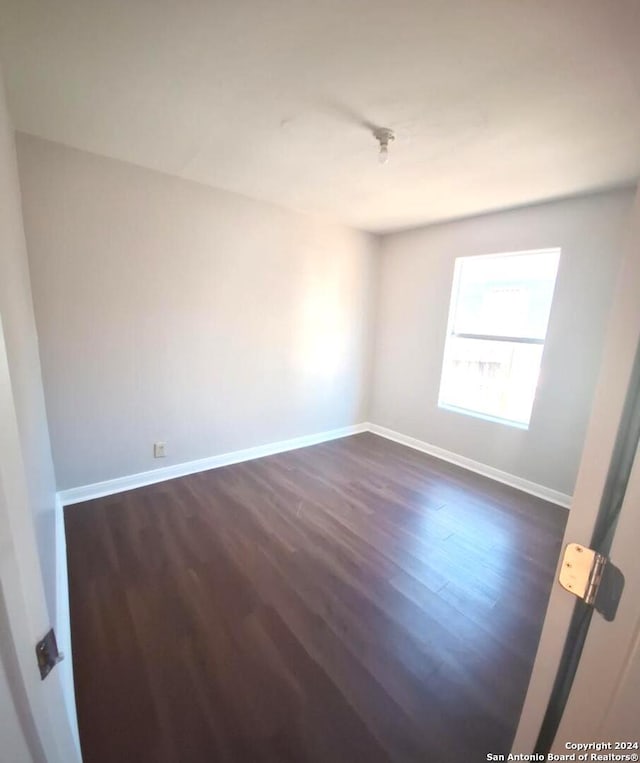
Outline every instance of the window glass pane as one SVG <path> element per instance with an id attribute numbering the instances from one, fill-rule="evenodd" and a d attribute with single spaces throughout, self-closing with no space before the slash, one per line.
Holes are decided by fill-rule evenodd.
<path id="1" fill-rule="evenodd" d="M 455 308 L 451 329 L 453 333 L 477 334 L 544 339 L 549 316 L 559 256 L 559 250 L 547 252 L 459 258 L 456 262 L 456 280 L 457 290 Z"/>
<path id="2" fill-rule="evenodd" d="M 450 336 L 446 348 L 439 403 L 441 405 L 467 410 L 525 425 L 529 423 L 538 378 L 543 347 L 538 344 L 531 344 L 462 338 Z"/>

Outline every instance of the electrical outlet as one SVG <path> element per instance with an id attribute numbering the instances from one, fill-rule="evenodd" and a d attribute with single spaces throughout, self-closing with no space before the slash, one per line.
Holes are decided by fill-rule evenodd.
<path id="1" fill-rule="evenodd" d="M 153 449 L 154 454 L 154 458 L 162 458 L 166 456 L 166 442 L 155 442 Z"/>

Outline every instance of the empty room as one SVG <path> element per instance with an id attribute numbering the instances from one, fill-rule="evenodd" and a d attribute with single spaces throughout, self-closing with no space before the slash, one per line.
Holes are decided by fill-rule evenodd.
<path id="1" fill-rule="evenodd" d="M 640 515 L 640 191 L 640 3 L 635 0 L 398 0 L 186 0 L 57 0 L 0 0 L 0 762 L 5 763 L 463 763 L 492 760 L 638 760 L 640 736 Z"/>

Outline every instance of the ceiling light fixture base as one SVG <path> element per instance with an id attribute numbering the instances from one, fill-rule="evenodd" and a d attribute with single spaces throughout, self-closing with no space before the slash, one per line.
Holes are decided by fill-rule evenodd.
<path id="1" fill-rule="evenodd" d="M 379 161 L 382 165 L 388 161 L 388 152 L 390 143 L 395 140 L 395 133 L 389 128 L 376 128 L 373 132 L 374 136 L 378 142 L 380 147 L 379 156 Z"/>

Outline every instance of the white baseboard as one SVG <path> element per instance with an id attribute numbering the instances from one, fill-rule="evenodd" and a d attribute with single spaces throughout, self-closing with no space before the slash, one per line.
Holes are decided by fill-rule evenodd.
<path id="1" fill-rule="evenodd" d="M 565 508 L 571 508 L 572 496 L 552 489 L 468 458 L 423 441 L 375 424 L 369 424 L 368 429 L 373 433 L 430 455 L 523 491 Z"/>
<path id="2" fill-rule="evenodd" d="M 55 625 L 56 639 L 59 649 L 64 655 L 64 660 L 56 667 L 59 672 L 68 719 L 79 760 L 82 760 L 75 700 L 71 637 L 66 542 L 64 524 L 63 505 L 60 498 L 56 495 L 55 516 L 56 593 L 56 621 Z"/>
<path id="3" fill-rule="evenodd" d="M 465 457 L 426 442 L 373 423 L 366 422 L 359 424 L 227 453 L 87 485 L 60 491 L 57 495 L 61 505 L 69 505 L 161 482 L 178 477 L 305 447 L 367 431 L 436 457 L 566 508 L 570 508 L 572 496 Z"/>
<path id="4" fill-rule="evenodd" d="M 69 505 L 169 480 L 174 478 L 296 449 L 305 447 L 359 433 L 369 431 L 369 423 L 350 426 L 240 450 L 148 471 L 87 485 L 60 491 L 58 497 L 63 506 Z"/>

